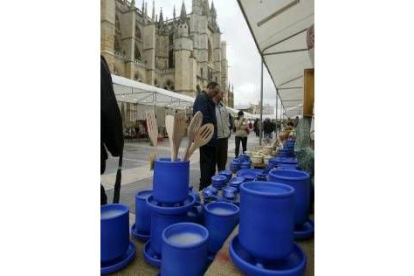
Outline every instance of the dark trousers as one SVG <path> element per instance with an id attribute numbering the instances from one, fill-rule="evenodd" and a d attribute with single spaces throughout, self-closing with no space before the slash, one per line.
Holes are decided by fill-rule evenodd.
<path id="1" fill-rule="evenodd" d="M 247 137 L 237 137 L 236 135 L 235 140 L 236 147 L 235 150 L 235 156 L 238 157 L 239 153 L 240 141 L 242 144 L 243 150 L 243 154 L 247 149 Z"/>
<path id="2" fill-rule="evenodd" d="M 105 191 L 105 190 L 102 184 L 101 185 L 101 205 L 106 205 L 107 203 L 107 197 Z"/>
<path id="3" fill-rule="evenodd" d="M 215 175 L 216 155 L 216 147 L 212 147 L 205 145 L 207 146 L 200 147 L 200 170 L 201 174 L 199 190 L 200 191 L 211 184 L 211 177 Z"/>
<path id="4" fill-rule="evenodd" d="M 217 168 L 219 172 L 225 170 L 227 161 L 228 149 L 228 138 L 222 138 L 217 140 L 216 154 L 216 158 Z"/>

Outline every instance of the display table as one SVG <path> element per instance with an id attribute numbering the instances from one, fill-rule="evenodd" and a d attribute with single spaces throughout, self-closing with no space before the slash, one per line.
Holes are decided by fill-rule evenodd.
<path id="1" fill-rule="evenodd" d="M 243 275 L 232 263 L 229 254 L 229 244 L 231 240 L 238 232 L 238 225 L 226 240 L 222 248 L 217 254 L 215 259 L 204 275 L 211 276 Z M 135 245 L 137 249 L 137 253 L 133 261 L 129 265 L 119 272 L 111 274 L 110 275 L 147 276 L 158 275 L 159 269 L 148 264 L 144 260 L 143 253 L 144 243 L 138 241 L 131 236 L 131 240 Z M 307 265 L 304 276 L 314 276 L 314 238 L 311 239 L 297 242 L 300 247 L 305 251 L 307 258 Z M 133 224 L 134 216 L 130 213 L 130 223 Z M 312 215 L 310 219 L 314 219 Z"/>

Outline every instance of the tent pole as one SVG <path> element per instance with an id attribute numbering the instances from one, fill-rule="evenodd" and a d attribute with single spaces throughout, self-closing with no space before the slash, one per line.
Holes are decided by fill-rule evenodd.
<path id="1" fill-rule="evenodd" d="M 263 56 L 261 56 L 261 83 L 260 100 L 260 134 L 259 143 L 260 147 L 262 145 L 263 131 L 263 95 L 263 67 L 264 63 Z"/>
<path id="2" fill-rule="evenodd" d="M 278 119 L 278 91 L 276 87 L 276 114 L 275 129 L 275 134 L 276 138 L 275 136 L 276 140 L 278 136 L 277 127 L 278 121 L 277 123 Z"/>

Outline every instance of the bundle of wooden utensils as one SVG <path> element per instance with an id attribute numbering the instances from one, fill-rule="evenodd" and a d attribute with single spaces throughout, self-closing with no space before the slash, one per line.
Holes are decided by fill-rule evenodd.
<path id="1" fill-rule="evenodd" d="M 197 112 L 193 117 L 187 129 L 188 143 L 182 156 L 182 160 L 189 160 L 191 156 L 198 148 L 207 144 L 213 136 L 214 132 L 214 128 L 213 124 L 209 123 L 202 126 L 203 116 L 201 112 Z M 177 113 L 174 115 L 167 115 L 165 120 L 166 128 L 170 143 L 171 158 L 172 162 L 178 159 L 179 148 L 185 134 L 186 126 L 184 113 Z M 150 167 L 153 168 L 153 162 L 156 156 L 158 141 L 158 128 L 154 110 L 146 110 L 146 118 L 148 133 L 150 139 L 155 148 L 155 153 L 150 155 Z"/>

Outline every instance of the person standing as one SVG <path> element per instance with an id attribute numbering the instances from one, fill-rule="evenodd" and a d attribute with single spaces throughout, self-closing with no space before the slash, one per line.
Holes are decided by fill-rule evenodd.
<path id="1" fill-rule="evenodd" d="M 266 118 L 264 122 L 263 121 L 264 138 L 265 142 L 268 143 L 271 141 L 269 140 L 273 137 L 271 135 L 273 131 L 273 126 L 269 118 Z"/>
<path id="2" fill-rule="evenodd" d="M 247 148 L 247 144 L 248 128 L 247 121 L 244 117 L 244 112 L 239 110 L 237 119 L 235 121 L 236 132 L 235 139 L 236 146 L 235 151 L 235 156 L 238 157 L 239 153 L 240 141 L 242 144 L 243 149 L 243 153 L 245 152 Z"/>
<path id="3" fill-rule="evenodd" d="M 256 137 L 259 137 L 260 136 L 259 133 L 260 135 L 259 130 L 259 120 L 257 117 L 254 122 L 254 132 L 256 133 Z"/>
<path id="4" fill-rule="evenodd" d="M 228 143 L 228 139 L 231 134 L 231 129 L 230 116 L 227 110 L 222 101 L 224 96 L 224 92 L 222 89 L 213 99 L 216 104 L 215 113 L 216 111 L 217 127 L 217 136 L 216 159 L 217 167 L 218 171 L 226 170 L 225 169 L 227 162 Z"/>
<path id="5" fill-rule="evenodd" d="M 200 111 L 203 115 L 203 120 L 202 125 L 209 123 L 214 124 L 214 134 L 211 140 L 205 145 L 200 148 L 200 169 L 201 175 L 199 187 L 199 191 L 200 191 L 211 184 L 211 178 L 215 173 L 216 158 L 215 157 L 216 153 L 217 139 L 217 125 L 215 108 L 215 104 L 213 101 L 213 99 L 217 94 L 220 90 L 219 84 L 215 82 L 210 82 L 205 90 L 201 91 L 196 98 L 193 107 L 193 117 L 196 112 Z"/>

